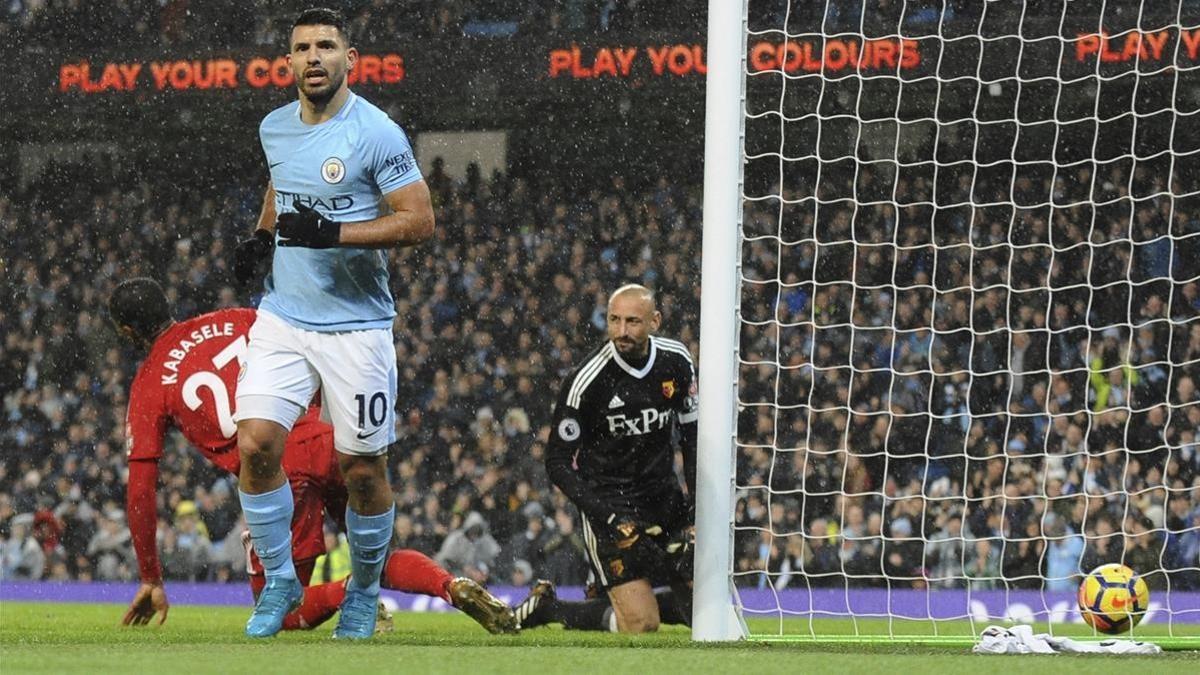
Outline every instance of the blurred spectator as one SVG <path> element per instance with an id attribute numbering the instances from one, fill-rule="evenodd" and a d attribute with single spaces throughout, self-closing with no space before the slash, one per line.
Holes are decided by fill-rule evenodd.
<path id="1" fill-rule="evenodd" d="M 534 580 L 533 569 L 532 565 L 528 561 L 521 559 L 516 559 L 512 565 L 512 570 L 507 580 L 508 584 L 515 587 L 526 587 L 531 585 Z"/>
<path id="2" fill-rule="evenodd" d="M 131 567 L 135 566 L 130 535 L 123 512 L 115 509 L 99 516 L 99 528 L 87 545 L 87 555 L 92 564 L 94 578 L 101 580 L 119 580 L 128 578 Z"/>
<path id="3" fill-rule="evenodd" d="M 32 514 L 24 514 L 10 520 L 10 534 L 0 547 L 0 571 L 4 579 L 41 579 L 45 570 L 46 556 L 41 546 L 30 532 L 33 520 Z"/>
<path id="4" fill-rule="evenodd" d="M 530 502 L 520 510 L 525 522 L 525 527 L 520 531 L 512 535 L 507 551 L 513 562 L 522 561 L 534 568 L 544 569 L 544 562 L 543 558 L 546 545 L 551 536 L 547 528 L 547 520 L 544 507 L 539 502 Z M 502 577 L 507 577 L 507 568 L 502 568 L 500 573 Z"/>
<path id="5" fill-rule="evenodd" d="M 482 515 L 475 511 L 471 511 L 467 515 L 461 527 L 449 533 L 436 556 L 435 560 L 453 575 L 469 577 L 482 584 L 487 583 L 492 569 L 501 549 L 499 545 L 489 532 L 489 527 Z"/>
<path id="6" fill-rule="evenodd" d="M 199 520 L 197 507 L 193 501 L 185 500 L 177 504 L 174 515 L 174 527 L 167 528 L 161 541 L 161 556 L 164 578 L 191 581 L 201 581 L 207 578 L 213 558 L 212 544 L 203 525 Z"/>
<path id="7" fill-rule="evenodd" d="M 1085 545 L 1083 537 L 1069 530 L 1060 518 L 1055 518 L 1048 521 L 1045 529 L 1048 541 L 1046 571 L 1046 590 L 1076 591 L 1081 570 L 1080 561 Z"/>
<path id="8" fill-rule="evenodd" d="M 559 585 L 582 585 L 588 576 L 589 564 L 586 555 L 586 545 L 582 535 L 576 528 L 576 517 L 565 507 L 555 510 L 554 527 L 542 547 L 543 563 L 541 568 L 534 571 L 537 575 Z"/>

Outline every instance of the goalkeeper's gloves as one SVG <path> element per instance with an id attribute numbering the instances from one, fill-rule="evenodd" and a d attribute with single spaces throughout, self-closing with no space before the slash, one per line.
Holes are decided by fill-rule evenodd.
<path id="1" fill-rule="evenodd" d="M 279 214 L 276 225 L 276 232 L 279 236 L 279 245 L 287 247 L 301 247 L 319 249 L 332 248 L 339 245 L 341 230 L 341 223 L 328 219 L 315 210 L 296 201 L 293 205 L 296 212 Z"/>
<path id="2" fill-rule="evenodd" d="M 667 543 L 665 549 L 678 577 L 689 581 L 693 579 L 694 570 L 695 528 L 689 528 Z"/>
<path id="3" fill-rule="evenodd" d="M 257 229 L 252 236 L 239 242 L 235 249 L 235 256 L 233 269 L 235 278 L 239 285 L 246 286 L 261 276 L 264 262 L 270 259 L 274 246 L 274 237 L 270 231 L 263 229 Z"/>

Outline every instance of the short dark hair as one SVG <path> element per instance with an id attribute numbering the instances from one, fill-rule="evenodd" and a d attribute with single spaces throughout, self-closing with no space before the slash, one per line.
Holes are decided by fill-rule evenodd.
<path id="1" fill-rule="evenodd" d="M 139 277 L 124 281 L 115 288 L 108 302 L 109 312 L 113 322 L 118 326 L 131 328 L 138 338 L 147 340 L 151 339 L 173 321 L 169 304 L 164 290 L 155 280 L 145 277 Z"/>
<path id="2" fill-rule="evenodd" d="M 336 27 L 348 46 L 350 42 L 350 35 L 347 23 L 341 12 L 328 8 L 317 7 L 304 10 L 297 16 L 292 25 L 293 31 L 296 27 L 306 25 L 329 26 Z"/>

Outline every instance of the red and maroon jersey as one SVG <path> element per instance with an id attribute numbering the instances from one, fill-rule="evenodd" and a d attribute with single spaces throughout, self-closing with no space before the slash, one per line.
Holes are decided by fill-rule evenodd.
<path id="1" fill-rule="evenodd" d="M 130 460 L 157 460 L 162 456 L 163 438 L 168 428 L 173 426 L 212 463 L 236 475 L 240 466 L 233 415 L 237 380 L 248 345 L 248 333 L 256 318 L 256 309 L 233 308 L 216 311 L 174 324 L 157 338 L 134 378 L 131 388 L 126 419 L 127 453 Z M 325 432 L 329 427 L 319 420 L 319 407 L 313 406 L 297 422 L 288 440 L 305 438 Z"/>
<path id="2" fill-rule="evenodd" d="M 213 464 L 233 473 L 238 473 L 240 463 L 236 439 L 236 426 L 232 417 L 237 379 L 247 348 L 249 331 L 257 316 L 254 309 L 236 308 L 219 310 L 177 323 L 162 333 L 139 368 L 131 387 L 126 422 L 128 457 L 132 460 L 161 458 L 164 435 L 170 425 L 174 427 Z"/>
<path id="3" fill-rule="evenodd" d="M 174 324 L 157 338 L 135 376 L 130 391 L 126 422 L 128 459 L 145 461 L 130 463 L 127 513 L 143 582 L 162 581 L 156 546 L 154 495 L 157 481 L 157 462 L 163 454 L 163 438 L 169 426 L 178 429 L 211 463 L 236 475 L 241 467 L 233 415 L 238 374 L 248 346 L 248 333 L 257 316 L 254 309 L 237 308 L 220 310 Z M 321 489 L 344 495 L 332 442 L 332 428 L 319 420 L 319 408 L 314 406 L 298 420 L 288 438 L 282 465 L 290 481 L 303 487 L 311 483 L 315 488 L 294 489 L 296 496 L 314 494 L 316 500 L 303 511 L 320 514 L 326 498 Z M 305 536 L 294 535 L 296 554 L 314 558 L 325 550 L 320 518 L 315 518 L 316 525 L 294 524 Z"/>

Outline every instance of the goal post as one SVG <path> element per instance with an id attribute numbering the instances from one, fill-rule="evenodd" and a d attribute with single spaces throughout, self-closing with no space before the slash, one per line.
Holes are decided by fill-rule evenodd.
<path id="1" fill-rule="evenodd" d="M 700 415 L 693 638 L 970 644 L 988 624 L 1029 623 L 1039 632 L 1097 639 L 1075 607 L 1080 577 L 1105 562 L 1129 565 L 1151 585 L 1151 602 L 1131 637 L 1200 650 L 1200 7 L 1188 0 L 895 0 L 887 2 L 709 0 L 699 383 Z"/>
<path id="2" fill-rule="evenodd" d="M 701 326 L 700 331 L 702 373 L 699 377 L 699 395 L 706 414 L 700 416 L 698 434 L 696 525 L 697 547 L 694 564 L 693 638 L 704 641 L 728 640 L 743 637 L 743 627 L 734 609 L 732 580 L 734 457 L 736 410 L 739 260 L 742 195 L 746 0 L 709 0 L 703 209 Z"/>

